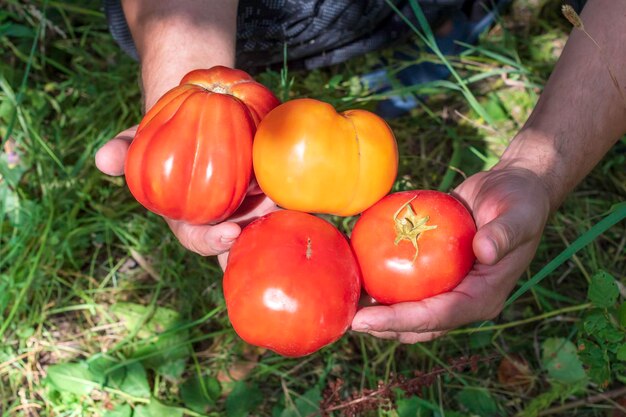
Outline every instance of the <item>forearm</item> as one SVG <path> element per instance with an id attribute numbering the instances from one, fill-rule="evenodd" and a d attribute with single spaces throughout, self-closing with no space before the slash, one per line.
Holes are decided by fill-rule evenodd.
<path id="1" fill-rule="evenodd" d="M 626 81 L 626 55 L 625 40 L 621 29 L 626 27 L 626 1 L 604 0 L 590 0 L 581 16 L 586 30 L 600 44 L 601 50 L 580 29 L 574 29 L 532 115 L 503 155 L 499 167 L 513 166 L 531 169 L 543 179 L 551 198 L 552 210 L 556 209 L 568 193 L 586 176 L 605 154 L 626 131 L 626 104 L 624 100 Z M 609 69 L 623 90 L 621 95 L 609 73 Z"/>
<path id="2" fill-rule="evenodd" d="M 179 83 L 180 79 L 188 72 L 197 68 L 208 68 L 215 65 L 234 66 L 235 56 L 237 0 L 217 0 L 213 1 L 181 0 L 174 1 L 162 0 L 122 0 L 125 15 L 140 57 L 142 81 L 144 91 L 146 108 L 150 108 L 162 94 Z"/>

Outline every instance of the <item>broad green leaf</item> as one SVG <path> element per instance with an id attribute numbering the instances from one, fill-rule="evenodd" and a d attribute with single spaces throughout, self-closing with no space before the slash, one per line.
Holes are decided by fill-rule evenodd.
<path id="1" fill-rule="evenodd" d="M 616 302 L 619 295 L 619 290 L 614 277 L 604 271 L 600 271 L 592 276 L 590 285 L 588 291 L 588 298 L 596 307 L 605 308 L 612 307 Z"/>
<path id="2" fill-rule="evenodd" d="M 170 335 L 158 337 L 155 342 L 150 343 L 135 351 L 132 357 L 140 360 L 145 367 L 154 370 L 160 374 L 172 378 L 178 378 L 183 373 L 186 362 L 190 355 L 190 348 L 187 342 L 189 332 L 185 331 Z"/>
<path id="3" fill-rule="evenodd" d="M 286 409 L 281 413 L 281 417 L 295 417 L 308 416 L 317 412 L 319 412 L 319 406 L 321 399 L 321 391 L 319 387 L 314 387 L 306 392 L 294 401 L 295 410 L 293 407 Z"/>
<path id="4" fill-rule="evenodd" d="M 136 406 L 133 413 L 132 417 L 153 417 L 147 405 L 143 405 Z"/>
<path id="5" fill-rule="evenodd" d="M 16 191 L 9 189 L 9 187 L 5 186 L 0 182 L 0 202 L 1 200 L 3 205 L 0 209 L 0 218 L 7 216 L 13 226 L 19 225 L 20 221 L 20 216 L 21 206 L 19 197 Z M 0 172 L 0 178 L 2 178 L 2 174 Z"/>
<path id="6" fill-rule="evenodd" d="M 474 416 L 469 416 L 466 414 L 456 411 L 443 410 L 443 414 L 442 412 L 434 412 L 433 417 L 472 417 Z"/>
<path id="7" fill-rule="evenodd" d="M 114 358 L 106 356 L 100 353 L 88 361 L 89 371 L 107 386 L 114 388 L 132 396 L 146 398 L 150 398 L 150 390 L 145 369 L 140 362 L 132 362 L 127 365 L 120 367 L 120 361 Z"/>
<path id="8" fill-rule="evenodd" d="M 200 413 L 206 413 L 210 408 L 215 406 L 215 402 L 218 400 L 221 393 L 221 387 L 219 381 L 215 378 L 207 375 L 201 378 L 196 375 L 183 383 L 181 387 L 181 397 L 187 408 Z"/>
<path id="9" fill-rule="evenodd" d="M 474 414 L 484 417 L 490 417 L 498 415 L 498 407 L 496 402 L 487 389 L 474 387 L 466 387 L 457 394 L 457 400 L 469 411 Z"/>
<path id="10" fill-rule="evenodd" d="M 585 372 L 578 356 L 575 345 L 569 340 L 561 338 L 550 338 L 542 343 L 542 363 L 549 376 L 554 380 L 566 383 L 574 383 L 583 380 L 586 376 Z"/>
<path id="11" fill-rule="evenodd" d="M 133 417 L 183 417 L 183 410 L 177 407 L 168 406 L 164 404 L 153 398 L 148 405 L 140 405 L 135 408 L 133 415 Z"/>
<path id="12" fill-rule="evenodd" d="M 621 326 L 626 327 L 626 302 L 623 302 L 619 307 L 617 312 L 618 320 L 621 325 Z"/>
<path id="13" fill-rule="evenodd" d="M 226 413 L 228 417 L 245 417 L 256 409 L 261 403 L 263 399 L 263 395 L 259 388 L 254 384 L 249 384 L 239 380 L 234 386 L 233 390 L 226 399 Z"/>
<path id="14" fill-rule="evenodd" d="M 134 351 L 131 357 L 140 360 L 144 367 L 154 370 L 160 374 L 172 378 L 179 378 L 184 371 L 185 365 L 190 353 L 190 348 L 187 342 L 189 338 L 189 331 L 185 329 L 178 331 L 174 330 L 180 323 L 179 313 L 174 310 L 158 306 L 152 313 L 150 308 L 136 303 L 116 303 L 112 308 L 113 313 L 121 319 L 129 331 L 137 331 L 137 336 L 145 339 L 150 338 L 148 342 L 141 345 L 138 349 Z"/>
<path id="15" fill-rule="evenodd" d="M 582 361 L 588 368 L 587 372 L 592 381 L 602 386 L 607 386 L 611 378 L 610 362 L 606 348 L 598 345 L 589 340 L 587 340 L 582 343 L 582 348 L 579 353 L 579 356 Z"/>
<path id="16" fill-rule="evenodd" d="M 8 186 L 12 187 L 12 189 L 18 186 L 20 179 L 27 170 L 28 167 L 24 165 L 24 159 L 17 154 L 18 162 L 11 163 L 10 157 L 7 153 L 3 152 L 0 155 L 0 173 L 4 183 L 0 183 L 2 188 L 6 188 L 8 190 L 12 190 Z"/>
<path id="17" fill-rule="evenodd" d="M 407 397 L 405 392 L 401 389 L 397 388 L 393 390 L 397 399 L 396 401 L 398 417 L 414 417 L 431 416 L 431 414 L 439 412 L 441 409 L 439 404 L 433 403 L 428 400 L 415 395 Z M 446 417 L 448 414 L 446 410 Z"/>
<path id="18" fill-rule="evenodd" d="M 86 362 L 81 362 L 77 363 L 69 363 L 50 366 L 47 370 L 47 375 L 46 379 L 49 384 L 59 391 L 64 391 L 76 394 L 83 395 L 89 394 L 93 389 L 99 387 L 102 381 L 100 380 L 90 371 Z"/>
<path id="19" fill-rule="evenodd" d="M 116 370 L 110 374 L 107 385 L 135 397 L 150 398 L 150 389 L 145 368 L 139 363 L 135 362 Z"/>
<path id="20" fill-rule="evenodd" d="M 111 307 L 111 311 L 122 320 L 126 328 L 130 331 L 135 331 L 138 326 L 142 328 L 138 331 L 137 336 L 141 338 L 146 338 L 162 332 L 173 327 L 179 323 L 180 319 L 179 313 L 174 310 L 163 307 L 158 307 L 152 312 L 150 307 L 134 303 L 120 302 L 115 304 Z"/>
<path id="21" fill-rule="evenodd" d="M 616 355 L 617 359 L 621 361 L 626 361 L 626 344 L 622 344 L 617 350 Z"/>
<path id="22" fill-rule="evenodd" d="M 470 334 L 469 339 L 469 344 L 472 349 L 477 349 L 488 346 L 491 344 L 494 333 L 494 331 L 478 331 Z M 494 321 L 485 321 L 487 322 L 472 325 L 471 327 L 478 328 L 484 326 L 489 326 L 494 325 Z"/>
<path id="23" fill-rule="evenodd" d="M 415 395 L 408 398 L 402 396 L 403 394 L 399 394 L 400 396 L 396 401 L 397 407 L 397 413 L 398 417 L 421 417 L 430 416 L 434 413 L 437 414 L 441 410 L 439 404 L 435 404 L 427 400 Z M 460 413 L 456 414 L 446 411 L 445 414 L 446 417 L 464 417 L 466 416 Z M 397 390 L 401 393 L 403 391 Z"/>
<path id="24" fill-rule="evenodd" d="M 103 417 L 132 417 L 133 413 L 131 406 L 127 404 L 125 404 L 118 406 L 112 410 L 108 410 L 104 412 Z"/>
<path id="25" fill-rule="evenodd" d="M 396 401 L 397 409 L 397 413 L 398 417 L 414 417 L 418 416 L 421 408 L 418 397 L 414 396 L 409 398 L 401 398 Z"/>
<path id="26" fill-rule="evenodd" d="M 535 417 L 543 410 L 548 409 L 555 401 L 563 401 L 570 396 L 581 391 L 585 388 L 586 383 L 582 382 L 578 382 L 574 384 L 565 384 L 557 382 L 553 382 L 547 390 L 533 398 L 526 404 L 524 409 L 516 416 L 523 417 Z"/>
<path id="27" fill-rule="evenodd" d="M 587 315 L 584 319 L 583 323 L 583 327 L 585 331 L 588 335 L 593 335 L 604 329 L 610 325 L 606 316 L 602 310 L 595 310 Z"/>
<path id="28" fill-rule="evenodd" d="M 596 339 L 600 344 L 609 346 L 614 345 L 622 341 L 626 335 L 623 331 L 617 328 L 610 322 L 608 326 L 598 331 L 598 332 L 595 336 Z"/>
<path id="29" fill-rule="evenodd" d="M 119 364 L 119 361 L 116 359 L 105 355 L 105 354 L 100 353 L 93 356 L 87 360 L 88 367 L 91 373 L 101 380 L 106 381 L 109 376 L 109 370 Z"/>
<path id="30" fill-rule="evenodd" d="M 583 323 L 583 327 L 587 335 L 594 339 L 599 345 L 607 347 L 613 346 L 623 340 L 625 336 L 624 332 L 616 327 L 606 311 L 607 310 L 596 310 L 587 315 L 584 319 Z"/>

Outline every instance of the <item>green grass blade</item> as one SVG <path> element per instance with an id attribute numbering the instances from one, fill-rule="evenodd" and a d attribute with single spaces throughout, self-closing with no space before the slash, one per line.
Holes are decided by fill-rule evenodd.
<path id="1" fill-rule="evenodd" d="M 582 235 L 568 247 L 545 266 L 529 280 L 522 285 L 506 302 L 505 307 L 510 305 L 535 285 L 546 277 L 576 253 L 594 240 L 600 235 L 616 224 L 626 218 L 626 201 L 614 206 L 611 212 L 603 219 Z"/>
<path id="2" fill-rule="evenodd" d="M 473 110 L 491 126 L 493 126 L 494 122 L 490 115 L 485 110 L 467 86 L 465 82 L 451 64 L 449 60 L 443 55 L 436 42 L 431 29 L 420 6 L 416 0 L 410 0 L 410 4 L 421 27 L 423 34 L 390 0 L 386 0 L 388 4 L 423 42 L 437 55 L 443 65 L 448 69 L 462 91 L 464 97 Z"/>
<path id="3" fill-rule="evenodd" d="M 39 264 L 45 249 L 49 249 L 47 242 L 48 235 L 50 231 L 54 217 L 54 211 L 51 210 L 40 239 L 40 244 L 37 252 L 31 262 L 31 266 L 25 282 L 13 304 L 12 308 L 0 327 L 0 340 L 1 340 L 20 307 L 21 304 L 29 290 L 36 275 L 39 270 Z"/>
<path id="4" fill-rule="evenodd" d="M 24 96 L 24 94 L 36 52 L 39 39 L 45 26 L 46 18 L 46 9 L 47 1 L 45 1 L 43 6 L 42 17 L 36 33 L 33 39 L 25 71 L 21 81 L 20 87 L 16 97 L 15 109 L 14 109 L 8 124 L 6 134 L 4 138 L 0 138 L 0 145 L 4 145 L 4 142 L 10 137 L 17 119 L 19 108 Z"/>
<path id="5" fill-rule="evenodd" d="M 461 140 L 457 134 L 452 128 L 446 127 L 446 131 L 452 140 L 452 155 L 448 163 L 448 167 L 444 175 L 438 188 L 439 191 L 448 192 L 454 180 L 456 173 L 457 173 L 454 168 L 458 167 L 460 165 L 462 152 Z"/>

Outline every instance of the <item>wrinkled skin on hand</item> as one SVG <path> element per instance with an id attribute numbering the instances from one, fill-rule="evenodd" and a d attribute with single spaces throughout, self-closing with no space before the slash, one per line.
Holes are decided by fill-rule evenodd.
<path id="1" fill-rule="evenodd" d="M 367 306 L 356 313 L 351 329 L 385 339 L 395 339 L 404 343 L 414 343 L 432 340 L 457 327 L 478 321 L 492 319 L 500 313 L 509 294 L 533 258 L 550 212 L 549 192 L 541 179 L 534 173 L 526 169 L 502 166 L 489 171 L 477 173 L 466 180 L 452 193 L 467 206 L 473 214 L 478 230 L 473 241 L 473 250 L 478 260 L 468 275 L 454 290 L 417 302 L 409 302 L 386 306 Z"/>
<path id="2" fill-rule="evenodd" d="M 218 255 L 220 266 L 225 269 L 229 249 L 241 232 L 241 228 L 254 219 L 277 209 L 276 205 L 262 193 L 255 181 L 250 184 L 245 200 L 236 212 L 227 221 L 214 225 L 194 225 L 183 222 L 165 218 L 165 220 L 176 237 L 185 248 L 204 256 Z M 108 175 L 115 176 L 124 175 L 124 165 L 129 145 L 135 134 L 137 126 L 134 126 L 121 132 L 99 149 L 95 158 L 96 165 L 100 171 Z"/>

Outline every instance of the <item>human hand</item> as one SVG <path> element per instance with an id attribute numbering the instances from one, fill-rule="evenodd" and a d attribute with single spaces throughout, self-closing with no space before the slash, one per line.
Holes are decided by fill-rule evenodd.
<path id="1" fill-rule="evenodd" d="M 229 249 L 241 232 L 241 227 L 258 217 L 278 209 L 276 205 L 266 196 L 262 192 L 254 180 L 248 189 L 246 198 L 236 212 L 227 221 L 214 225 L 195 225 L 180 221 L 164 218 L 174 234 L 184 247 L 203 256 L 217 255 L 221 268 L 225 268 Z M 96 165 L 100 171 L 108 175 L 119 176 L 124 174 L 124 165 L 129 146 L 138 126 L 134 126 L 121 132 L 99 149 L 95 157 Z"/>
<path id="2" fill-rule="evenodd" d="M 491 170 L 475 174 L 460 185 L 453 194 L 467 205 L 474 217 L 478 229 L 473 241 L 473 248 L 477 261 L 467 277 L 452 291 L 416 302 L 408 302 L 385 306 L 379 305 L 362 308 L 353 319 L 352 329 L 386 339 L 396 339 L 404 343 L 414 343 L 432 340 L 459 326 L 496 317 L 502 310 L 507 297 L 514 287 L 516 282 L 533 258 L 550 211 L 549 193 L 543 181 L 530 170 L 509 166 L 504 163 Z"/>

